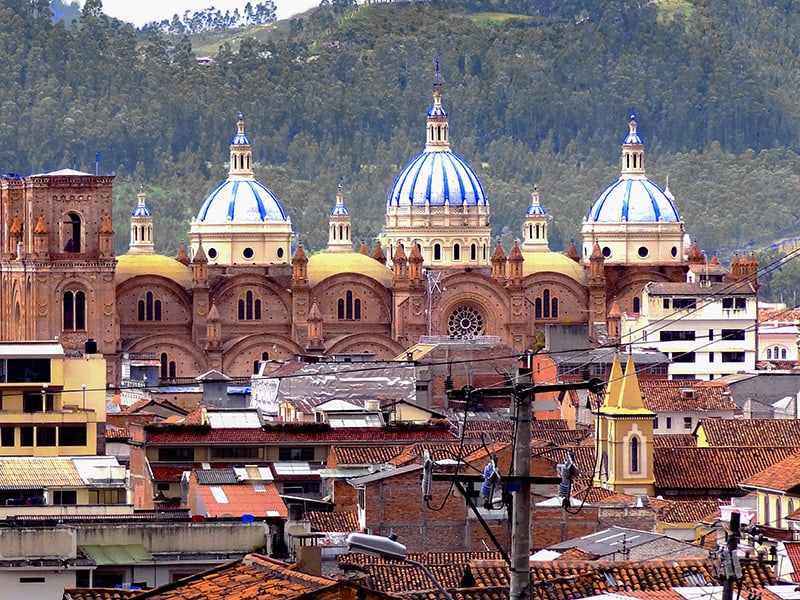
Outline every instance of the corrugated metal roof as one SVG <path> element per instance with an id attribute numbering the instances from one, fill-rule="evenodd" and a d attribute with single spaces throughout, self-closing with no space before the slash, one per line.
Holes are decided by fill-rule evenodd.
<path id="1" fill-rule="evenodd" d="M 224 485 L 228 484 L 233 485 L 238 484 L 240 481 L 234 469 L 232 468 L 218 468 L 214 469 L 199 469 L 195 471 L 198 483 L 202 485 Z"/>
<path id="2" fill-rule="evenodd" d="M 122 565 L 153 561 L 153 557 L 142 544 L 122 544 L 120 545 L 85 545 L 79 546 L 79 550 L 87 557 L 95 562 L 98 566 L 109 565 Z"/>

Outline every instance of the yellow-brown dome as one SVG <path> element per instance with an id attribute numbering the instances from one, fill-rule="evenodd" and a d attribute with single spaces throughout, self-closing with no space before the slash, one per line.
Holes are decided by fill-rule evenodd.
<path id="1" fill-rule="evenodd" d="M 307 271 L 310 285 L 313 286 L 330 276 L 338 274 L 349 273 L 361 274 L 370 277 L 385 287 L 392 287 L 392 270 L 369 256 L 357 252 L 337 253 L 321 252 L 309 257 Z"/>
<path id="2" fill-rule="evenodd" d="M 527 276 L 535 273 L 552 272 L 560 273 L 570 277 L 582 285 L 586 283 L 586 277 L 584 268 L 578 263 L 563 254 L 549 251 L 541 252 L 527 252 L 523 253 L 524 258 L 523 267 L 523 276 Z"/>
<path id="3" fill-rule="evenodd" d="M 117 257 L 116 278 L 116 283 L 119 284 L 132 277 L 148 275 L 160 275 L 173 281 L 187 289 L 192 286 L 192 269 L 172 258 L 156 254 L 126 254 Z"/>

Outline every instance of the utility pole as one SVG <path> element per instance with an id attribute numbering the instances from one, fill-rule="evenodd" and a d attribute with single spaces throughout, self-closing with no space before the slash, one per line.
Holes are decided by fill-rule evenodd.
<path id="1" fill-rule="evenodd" d="M 512 492 L 512 530 L 510 568 L 510 585 L 509 596 L 510 600 L 525 600 L 530 597 L 530 568 L 529 561 L 531 546 L 530 540 L 531 518 L 531 484 L 535 482 L 550 483 L 550 480 L 561 483 L 561 477 L 553 478 L 531 477 L 531 427 L 533 402 L 536 393 L 585 389 L 597 394 L 601 393 L 604 385 L 600 379 L 594 378 L 587 381 L 568 383 L 536 385 L 533 381 L 533 353 L 529 352 L 520 358 L 520 372 L 516 382 L 509 381 L 509 385 L 499 388 L 474 388 L 466 386 L 460 390 L 448 390 L 448 397 L 464 399 L 468 402 L 470 398 L 477 398 L 484 394 L 511 394 L 515 404 L 515 444 L 513 450 L 514 462 L 511 476 L 505 480 L 507 486 L 506 491 Z"/>
<path id="2" fill-rule="evenodd" d="M 742 575 L 740 562 L 738 556 L 738 547 L 740 536 L 740 512 L 732 512 L 730 518 L 730 530 L 727 541 L 726 549 L 722 550 L 720 554 L 721 567 L 720 570 L 723 582 L 722 596 L 722 600 L 733 600 L 734 588 L 734 584 Z"/>

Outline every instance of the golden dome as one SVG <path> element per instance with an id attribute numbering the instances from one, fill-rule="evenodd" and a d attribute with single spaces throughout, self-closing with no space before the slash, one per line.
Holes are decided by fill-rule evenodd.
<path id="1" fill-rule="evenodd" d="M 116 283 L 119 284 L 133 277 L 148 275 L 160 275 L 173 281 L 187 289 L 192 286 L 192 269 L 172 258 L 156 254 L 126 254 L 117 257 L 116 278 Z"/>
<path id="2" fill-rule="evenodd" d="M 309 257 L 307 269 L 309 284 L 313 287 L 327 277 L 338 274 L 351 273 L 365 275 L 375 280 L 385 287 L 392 287 L 392 270 L 369 256 L 357 252 L 337 253 L 320 252 Z"/>
<path id="3" fill-rule="evenodd" d="M 561 273 L 573 279 L 582 285 L 585 284 L 586 278 L 584 269 L 580 264 L 560 253 L 548 251 L 542 252 L 527 252 L 523 253 L 524 258 L 523 267 L 523 277 L 536 273 L 551 272 Z"/>

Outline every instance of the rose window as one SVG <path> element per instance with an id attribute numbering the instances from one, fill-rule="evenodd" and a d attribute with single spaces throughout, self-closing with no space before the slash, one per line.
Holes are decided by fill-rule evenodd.
<path id="1" fill-rule="evenodd" d="M 450 336 L 461 338 L 471 338 L 483 334 L 484 326 L 484 321 L 482 315 L 475 309 L 469 306 L 462 306 L 453 311 L 449 317 L 448 322 L 448 331 Z"/>

